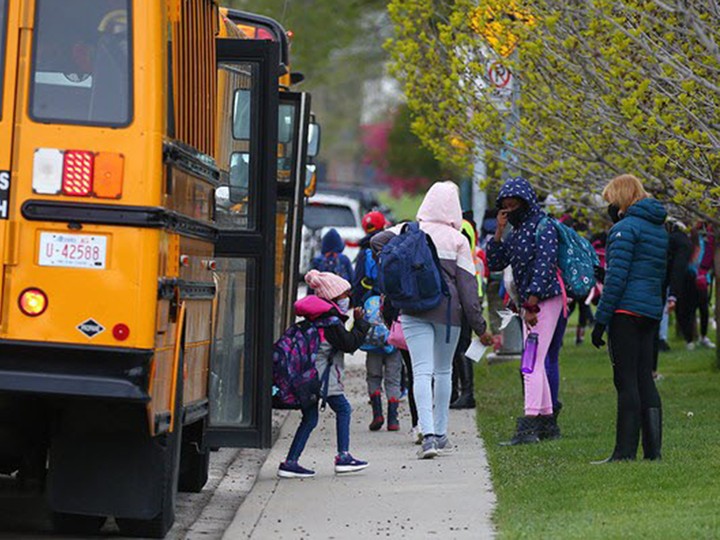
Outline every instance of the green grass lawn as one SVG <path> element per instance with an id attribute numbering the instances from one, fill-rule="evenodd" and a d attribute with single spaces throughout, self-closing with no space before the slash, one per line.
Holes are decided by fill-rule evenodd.
<path id="1" fill-rule="evenodd" d="M 501 538 L 646 538 L 651 539 L 720 538 L 720 374 L 714 367 L 714 351 L 702 350 L 686 352 L 681 343 L 673 343 L 673 352 L 661 354 L 660 371 L 665 377 L 657 384 L 663 401 L 664 425 L 663 462 L 618 463 L 594 466 L 588 462 L 609 456 L 613 448 L 616 400 L 611 367 L 606 351 L 597 351 L 588 343 L 578 347 L 566 340 L 561 356 L 561 399 L 565 406 L 559 420 L 564 435 L 561 440 L 515 447 L 500 447 L 497 443 L 509 439 L 514 429 L 514 418 L 522 414 L 522 399 L 517 362 L 489 366 L 479 365 L 476 372 L 477 416 L 479 428 L 486 444 L 498 506 L 494 516 Z M 572 326 L 567 337 L 575 334 Z"/>

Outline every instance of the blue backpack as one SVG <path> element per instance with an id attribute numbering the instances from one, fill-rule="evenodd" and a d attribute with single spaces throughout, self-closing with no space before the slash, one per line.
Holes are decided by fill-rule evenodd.
<path id="1" fill-rule="evenodd" d="M 363 306 L 364 312 L 364 319 L 371 325 L 364 342 L 359 348 L 364 351 L 386 354 L 390 354 L 395 351 L 395 347 L 386 343 L 389 336 L 389 329 L 385 326 L 381 312 L 380 306 L 381 302 L 380 296 L 376 295 L 372 295 L 366 299 Z"/>
<path id="2" fill-rule="evenodd" d="M 444 297 L 448 299 L 448 314 L 450 310 L 449 289 L 441 274 L 441 268 L 436 249 L 429 236 L 420 229 L 418 223 L 413 222 L 403 226 L 401 233 L 390 240 L 383 248 L 379 259 L 378 286 L 395 308 L 411 313 L 428 311 L 438 306 Z"/>
<path id="3" fill-rule="evenodd" d="M 273 346 L 272 376 L 273 384 L 272 400 L 274 409 L 302 409 L 317 403 L 325 389 L 321 388 L 321 381 L 315 363 L 321 340 L 319 328 L 343 323 L 336 317 L 330 317 L 320 321 L 311 322 L 307 320 L 302 321 L 289 327 Z"/>
<path id="4" fill-rule="evenodd" d="M 565 288 L 568 296 L 575 299 L 585 299 L 596 284 L 595 268 L 601 266 L 595 250 L 589 241 L 579 235 L 576 231 L 552 218 L 545 217 L 538 224 L 536 235 L 536 244 L 539 238 L 543 225 L 548 223 L 555 228 L 558 234 L 558 265 Z"/>

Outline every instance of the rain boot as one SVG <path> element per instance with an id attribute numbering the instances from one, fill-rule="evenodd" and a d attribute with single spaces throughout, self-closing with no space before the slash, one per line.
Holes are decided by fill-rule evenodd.
<path id="1" fill-rule="evenodd" d="M 451 403 L 450 408 L 453 409 L 470 409 L 475 408 L 476 404 L 474 396 L 474 370 L 473 361 L 463 355 L 462 362 L 462 368 L 460 372 L 461 392 L 457 400 Z"/>
<path id="2" fill-rule="evenodd" d="M 619 461 L 631 461 L 636 459 L 637 450 L 639 441 L 641 423 L 639 411 L 624 411 L 618 410 L 616 425 L 616 443 L 615 448 L 611 456 L 603 460 L 590 463 L 596 465 Z"/>
<path id="3" fill-rule="evenodd" d="M 384 422 L 384 416 L 383 418 L 382 404 L 381 393 L 378 389 L 377 391 L 370 395 L 370 399 L 372 407 L 373 419 L 368 427 L 372 431 L 380 430 Z"/>
<path id="4" fill-rule="evenodd" d="M 517 425 L 516 432 L 510 441 L 500 443 L 501 446 L 512 446 L 516 445 L 538 443 L 540 440 L 538 435 L 539 429 L 539 417 L 535 416 L 526 416 L 517 418 Z"/>
<path id="5" fill-rule="evenodd" d="M 543 415 L 539 416 L 540 430 L 538 433 L 539 440 L 552 440 L 559 439 L 561 435 L 560 429 L 557 423 L 557 417 L 554 415 Z"/>
<path id="6" fill-rule="evenodd" d="M 399 401 L 395 398 L 391 398 L 388 402 L 387 415 L 388 413 L 387 430 L 390 431 L 398 431 L 400 428 L 398 414 Z"/>
<path id="7" fill-rule="evenodd" d="M 644 459 L 649 460 L 661 460 L 662 432 L 662 408 L 650 408 L 644 410 L 642 414 L 642 442 L 644 455 Z"/>

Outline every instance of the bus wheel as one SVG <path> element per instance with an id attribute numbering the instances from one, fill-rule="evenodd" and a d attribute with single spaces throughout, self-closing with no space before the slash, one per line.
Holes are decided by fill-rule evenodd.
<path id="1" fill-rule="evenodd" d="M 97 534 L 106 522 L 106 517 L 56 512 L 54 512 L 52 518 L 54 532 L 65 534 L 85 534 L 90 535 Z"/>
<path id="2" fill-rule="evenodd" d="M 183 428 L 183 439 L 181 453 L 179 484 L 179 491 L 197 493 L 202 490 L 208 479 L 210 456 L 210 450 L 202 448 L 204 429 L 205 431 L 205 420 L 200 420 Z"/>
<path id="3" fill-rule="evenodd" d="M 164 434 L 160 436 L 165 447 L 163 469 L 163 481 L 161 511 L 154 517 L 150 519 L 122 518 L 116 516 L 116 521 L 122 535 L 133 537 L 158 538 L 164 538 L 174 523 L 175 517 L 175 506 L 178 487 L 180 456 L 183 424 L 182 420 L 183 412 L 183 354 L 181 350 L 177 380 L 177 386 L 173 432 Z"/>

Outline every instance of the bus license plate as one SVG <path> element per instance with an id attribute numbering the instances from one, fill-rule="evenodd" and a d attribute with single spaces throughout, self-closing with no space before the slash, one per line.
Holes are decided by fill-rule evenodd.
<path id="1" fill-rule="evenodd" d="M 43 232 L 40 236 L 39 266 L 44 266 L 105 269 L 106 265 L 107 237 L 103 236 L 56 233 L 49 233 Z"/>

